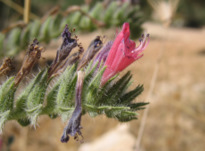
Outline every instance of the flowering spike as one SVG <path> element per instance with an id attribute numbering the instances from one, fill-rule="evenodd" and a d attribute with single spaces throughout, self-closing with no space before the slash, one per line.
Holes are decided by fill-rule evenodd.
<path id="1" fill-rule="evenodd" d="M 132 77 L 131 72 L 129 72 L 120 78 L 116 78 L 119 72 L 121 71 L 134 61 L 142 57 L 141 53 L 147 46 L 149 42 L 148 33 L 141 36 L 140 45 L 136 48 L 135 42 L 129 39 L 129 24 L 125 23 L 122 30 L 118 35 L 114 42 L 108 42 L 106 46 L 99 52 L 95 59 L 93 59 L 94 56 L 102 46 L 102 42 L 99 36 L 94 40 L 89 47 L 82 60 L 80 60 L 80 56 L 84 49 L 77 44 L 80 48 L 78 52 L 68 56 L 71 50 L 75 45 L 77 38 L 73 39 L 71 38 L 71 34 L 68 30 L 67 26 L 62 34 L 63 42 L 57 53 L 56 58 L 50 68 L 42 70 L 23 90 L 15 100 L 17 86 L 23 77 L 28 74 L 34 64 L 40 57 L 42 49 L 38 47 L 38 42 L 36 39 L 29 47 L 29 52 L 25 58 L 22 68 L 16 77 L 12 77 L 5 81 L 0 88 L 0 131 L 6 121 L 11 120 L 17 120 L 21 125 L 25 126 L 29 124 L 36 124 L 38 117 L 43 114 L 49 115 L 52 119 L 59 115 L 64 120 L 71 116 L 70 120 L 64 130 L 61 140 L 63 142 L 67 142 L 70 136 L 74 136 L 74 138 L 77 142 L 81 136 L 81 115 L 87 113 L 93 117 L 104 113 L 109 118 L 115 118 L 122 122 L 129 121 L 133 119 L 137 119 L 137 115 L 136 111 L 144 108 L 147 103 L 141 102 L 132 102 L 143 90 L 143 86 L 138 86 L 133 90 L 129 91 L 130 82 Z M 50 77 L 59 74 L 60 76 L 55 79 Z M 1 69 L 6 69 L 4 65 Z"/>
<path id="2" fill-rule="evenodd" d="M 136 49 L 136 45 L 135 42 L 129 39 L 130 33 L 129 24 L 124 22 L 122 30 L 117 36 L 111 48 L 106 61 L 105 64 L 106 68 L 107 67 L 102 78 L 102 85 L 103 85 L 112 77 L 116 74 L 124 69 L 131 64 L 131 63 L 140 58 L 144 55 L 140 54 L 147 46 L 149 42 L 149 35 L 142 35 L 142 40 L 140 40 L 140 44 Z"/>

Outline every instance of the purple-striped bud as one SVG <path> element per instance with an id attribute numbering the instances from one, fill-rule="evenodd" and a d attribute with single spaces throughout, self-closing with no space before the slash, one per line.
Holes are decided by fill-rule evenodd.
<path id="1" fill-rule="evenodd" d="M 81 124 L 81 119 L 82 107 L 81 103 L 82 99 L 81 100 L 82 94 L 83 83 L 84 77 L 84 72 L 80 71 L 77 72 L 78 76 L 76 88 L 75 104 L 75 108 L 71 118 L 70 119 L 67 126 L 64 129 L 63 136 L 61 138 L 61 142 L 68 142 L 69 140 L 69 135 L 72 136 L 74 136 L 74 139 L 79 140 L 79 136 L 81 136 L 83 139 L 81 131 L 82 128 L 80 124 Z"/>
<path id="2" fill-rule="evenodd" d="M 101 48 L 103 45 L 103 43 L 100 36 L 97 36 L 90 44 L 88 48 L 84 54 L 80 62 L 79 61 L 78 70 L 79 70 L 88 64 L 93 58 L 96 54 Z"/>
<path id="3" fill-rule="evenodd" d="M 113 42 L 111 41 L 107 42 L 107 43 L 97 55 L 95 59 L 94 60 L 93 64 L 96 64 L 98 61 L 98 68 L 101 62 L 102 63 L 104 64 L 106 60 L 109 53 L 110 49 L 112 46 Z"/>

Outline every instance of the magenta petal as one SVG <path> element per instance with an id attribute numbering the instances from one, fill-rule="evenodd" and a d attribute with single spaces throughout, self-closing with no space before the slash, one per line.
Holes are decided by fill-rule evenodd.
<path id="1" fill-rule="evenodd" d="M 103 85 L 112 77 L 119 72 L 123 70 L 136 60 L 142 57 L 144 55 L 140 53 L 147 47 L 147 46 L 149 42 L 149 35 L 142 36 L 143 39 L 140 40 L 140 44 L 136 49 L 136 43 L 133 41 L 129 39 L 130 32 L 128 23 L 124 23 L 123 26 L 122 30 L 117 36 L 111 48 L 106 61 L 105 64 L 106 68 L 107 67 L 103 75 L 102 80 L 102 85 Z"/>
<path id="2" fill-rule="evenodd" d="M 107 66 L 110 64 L 112 64 L 113 59 L 115 55 L 119 45 L 123 39 L 128 39 L 129 35 L 130 37 L 129 23 L 124 23 L 123 26 L 122 30 L 117 36 L 111 48 L 106 61 L 105 64 Z"/>
<path id="3" fill-rule="evenodd" d="M 120 70 L 118 69 L 120 64 L 125 56 L 125 51 L 123 45 L 123 43 L 120 43 L 117 51 L 116 52 L 115 57 L 113 59 L 113 63 L 112 61 L 111 68 L 116 72 L 118 72 Z"/>
<path id="4" fill-rule="evenodd" d="M 133 41 L 129 39 L 126 39 L 128 40 L 124 42 L 124 45 L 126 45 L 122 47 L 125 47 L 125 52 L 126 56 L 132 56 L 133 51 L 136 47 L 136 43 Z"/>
<path id="5" fill-rule="evenodd" d="M 122 71 L 123 70 L 128 66 L 136 60 L 130 55 L 124 55 L 123 59 L 122 60 L 119 64 L 118 67 L 118 71 Z M 127 48 L 127 47 L 126 43 L 122 43 L 122 47 L 124 48 L 125 51 Z"/>

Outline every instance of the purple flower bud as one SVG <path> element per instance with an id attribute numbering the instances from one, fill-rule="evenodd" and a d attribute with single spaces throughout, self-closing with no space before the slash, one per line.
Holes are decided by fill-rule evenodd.
<path id="1" fill-rule="evenodd" d="M 88 48 L 86 52 L 84 54 L 78 66 L 78 70 L 79 70 L 84 67 L 87 63 L 91 61 L 95 55 L 101 48 L 103 45 L 102 41 L 100 37 L 101 36 L 97 36 L 91 43 Z"/>
<path id="2" fill-rule="evenodd" d="M 104 64 L 106 60 L 109 53 L 110 49 L 112 46 L 113 42 L 111 41 L 110 41 L 108 42 L 107 43 L 97 55 L 95 59 L 93 64 L 97 64 L 95 63 L 99 62 L 98 65 L 99 68 L 100 63 L 104 62 L 102 63 Z"/>
<path id="3" fill-rule="evenodd" d="M 49 77 L 50 77 L 55 73 L 57 73 L 59 68 L 58 68 L 61 63 L 62 65 L 62 61 L 63 63 L 64 61 L 69 55 L 72 49 L 76 47 L 78 44 L 77 45 L 77 40 L 72 38 L 71 37 L 71 32 L 69 32 L 69 30 L 68 25 L 66 25 L 64 30 L 61 35 L 63 40 L 63 41 L 60 47 L 57 51 L 56 57 L 49 69 Z"/>
<path id="4" fill-rule="evenodd" d="M 58 61 L 62 61 L 63 60 L 70 54 L 71 50 L 77 46 L 77 41 L 76 39 L 72 39 L 71 37 L 71 33 L 69 31 L 68 25 L 66 25 L 64 30 L 61 35 L 63 39 L 63 41 L 60 48 L 59 48 L 57 53 L 58 59 L 57 57 Z"/>
<path id="5" fill-rule="evenodd" d="M 61 142 L 68 142 L 69 138 L 69 136 L 67 135 L 74 136 L 74 139 L 78 140 L 78 136 L 81 136 L 83 139 L 82 134 L 80 130 L 82 129 L 81 125 L 81 115 L 82 111 L 81 100 L 83 84 L 84 77 L 84 73 L 82 71 L 78 71 L 78 76 L 76 88 L 75 108 L 71 118 L 70 119 L 67 126 L 64 129 L 63 136 L 61 138 Z"/>

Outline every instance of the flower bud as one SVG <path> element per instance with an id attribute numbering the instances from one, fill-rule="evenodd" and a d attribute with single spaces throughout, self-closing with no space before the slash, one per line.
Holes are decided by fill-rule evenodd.
<path id="1" fill-rule="evenodd" d="M 68 28 L 68 25 L 66 25 L 64 29 L 64 30 L 61 35 L 63 40 L 63 41 L 60 47 L 57 51 L 56 57 L 49 69 L 49 77 L 51 77 L 54 73 L 58 72 L 58 68 L 60 64 L 62 64 L 64 60 L 68 57 L 73 48 L 75 48 L 78 44 L 77 45 L 77 40 L 72 38 L 71 35 L 71 33 Z"/>
<path id="2" fill-rule="evenodd" d="M 103 44 L 101 39 L 100 36 L 97 36 L 91 43 L 88 48 L 86 52 L 84 54 L 78 66 L 78 70 L 80 70 L 82 68 L 86 65 L 87 65 L 87 63 L 91 61 L 95 55 L 101 48 Z"/>
<path id="3" fill-rule="evenodd" d="M 69 136 L 67 135 L 74 136 L 74 139 L 78 140 L 78 136 L 82 136 L 81 130 L 82 128 L 80 124 L 81 124 L 82 104 L 81 106 L 82 96 L 82 92 L 84 77 L 84 73 L 82 71 L 78 71 L 77 75 L 78 75 L 77 83 L 76 88 L 75 105 L 75 109 L 72 115 L 72 116 L 69 121 L 67 126 L 65 127 L 63 135 L 61 138 L 61 142 L 67 142 L 69 140 Z"/>

